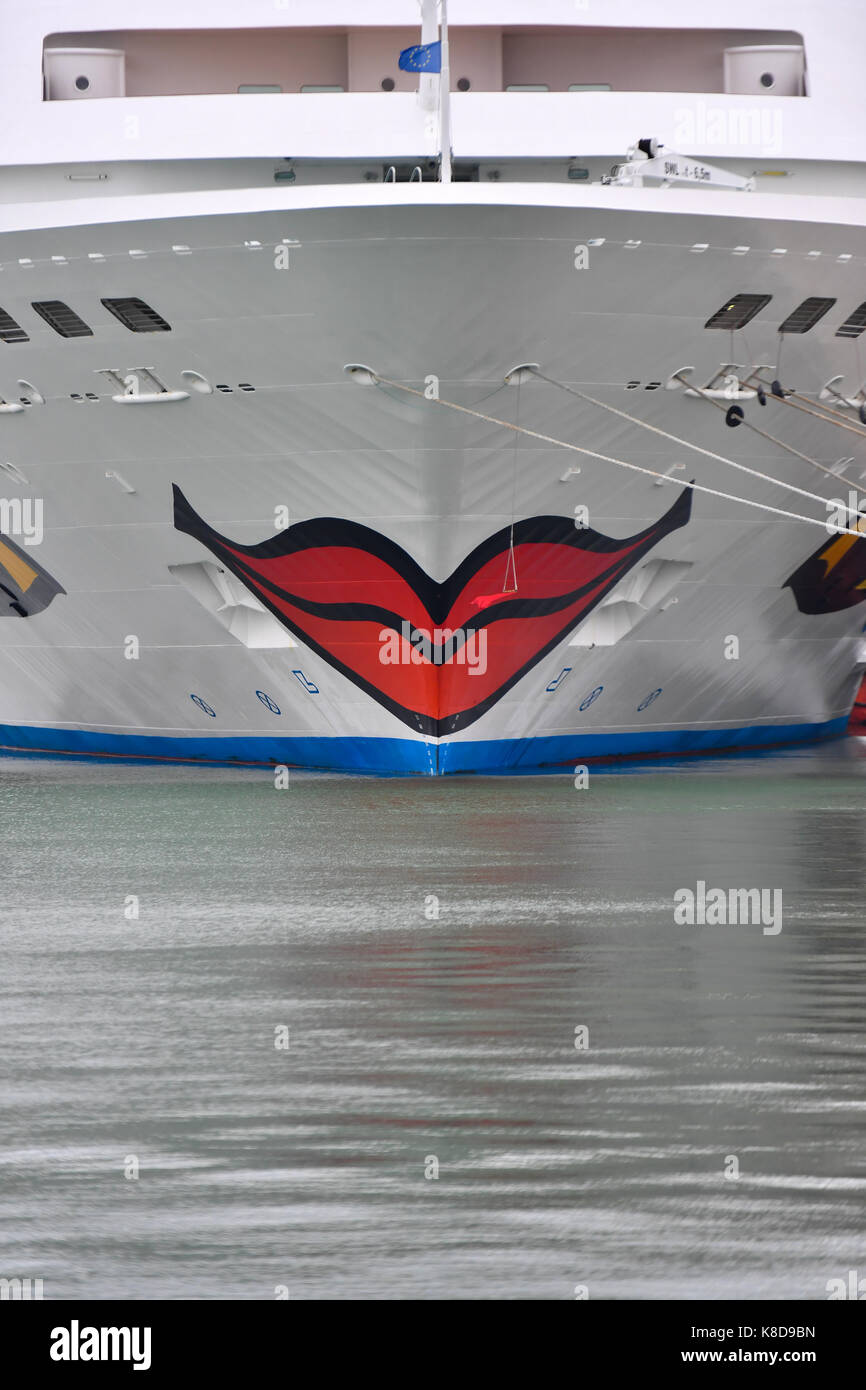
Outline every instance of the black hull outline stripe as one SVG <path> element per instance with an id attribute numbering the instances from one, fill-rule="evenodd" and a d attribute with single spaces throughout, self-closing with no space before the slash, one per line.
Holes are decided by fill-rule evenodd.
<path id="1" fill-rule="evenodd" d="M 484 564 L 510 549 L 511 527 L 505 527 L 478 544 L 441 585 L 431 578 L 403 548 L 376 530 L 343 518 L 316 518 L 296 524 L 270 538 L 252 545 L 235 544 L 214 530 L 197 514 L 178 486 L 173 483 L 175 527 L 209 543 L 206 536 L 254 560 L 281 558 L 306 549 L 344 547 L 366 551 L 391 567 L 411 587 L 436 625 L 440 625 L 466 586 Z M 621 539 L 607 537 L 591 528 L 577 529 L 572 518 L 546 514 L 514 523 L 514 545 L 535 542 L 567 545 L 579 550 L 607 553 L 620 552 L 625 544 L 637 546 L 646 539 L 678 528 L 689 520 L 692 500 L 691 489 L 684 489 L 667 513 L 643 531 Z"/>

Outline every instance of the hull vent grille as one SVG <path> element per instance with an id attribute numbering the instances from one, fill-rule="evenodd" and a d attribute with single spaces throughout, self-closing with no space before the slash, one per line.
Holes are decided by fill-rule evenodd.
<path id="1" fill-rule="evenodd" d="M 835 298 L 825 298 L 811 297 L 803 301 L 788 317 L 779 327 L 779 333 L 784 334 L 803 334 L 809 331 L 829 310 L 836 302 Z"/>
<path id="2" fill-rule="evenodd" d="M 92 329 L 67 305 L 63 302 L 58 300 L 32 302 L 32 307 L 59 335 L 68 338 L 74 338 L 86 336 L 92 336 Z"/>
<path id="3" fill-rule="evenodd" d="M 162 316 L 143 300 L 133 297 L 126 298 L 103 298 L 101 302 L 126 328 L 133 332 L 140 333 L 162 331 L 170 331 L 170 325 Z"/>
<path id="4" fill-rule="evenodd" d="M 866 328 L 866 301 L 855 310 L 837 330 L 835 336 L 845 338 L 858 338 Z"/>
<path id="5" fill-rule="evenodd" d="M 734 296 L 710 317 L 704 325 L 705 329 L 728 329 L 737 330 L 742 328 L 752 320 L 770 301 L 771 295 L 739 294 Z"/>
<path id="6" fill-rule="evenodd" d="M 5 310 L 0 309 L 0 341 L 10 343 L 30 341 L 28 335 Z"/>

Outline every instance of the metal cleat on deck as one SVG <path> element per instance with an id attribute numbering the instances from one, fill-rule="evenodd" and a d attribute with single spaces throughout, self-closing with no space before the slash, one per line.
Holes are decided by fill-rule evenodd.
<path id="1" fill-rule="evenodd" d="M 845 409 L 852 409 L 857 412 L 861 422 L 866 423 L 866 385 L 861 385 L 853 396 L 846 396 L 839 386 L 845 380 L 844 376 L 840 374 L 829 379 L 824 385 L 819 393 L 819 400 L 832 403 L 836 408 Z"/>
<path id="2" fill-rule="evenodd" d="M 170 390 L 161 380 L 153 368 L 136 367 L 127 369 L 126 375 L 122 375 L 119 369 L 96 369 L 98 374 L 104 375 L 117 390 L 117 394 L 113 394 L 111 398 L 117 404 L 147 404 L 166 403 L 189 399 L 189 392 L 182 390 Z"/>
<path id="3" fill-rule="evenodd" d="M 742 364 L 723 363 L 704 386 L 699 388 L 689 383 L 687 379 L 695 370 L 692 366 L 683 367 L 669 376 L 666 382 L 666 389 L 675 390 L 681 386 L 685 387 L 685 395 L 694 398 L 708 398 L 712 400 L 733 402 L 757 399 L 763 406 L 766 398 L 765 385 L 759 374 L 769 368 L 759 365 L 748 367 Z"/>

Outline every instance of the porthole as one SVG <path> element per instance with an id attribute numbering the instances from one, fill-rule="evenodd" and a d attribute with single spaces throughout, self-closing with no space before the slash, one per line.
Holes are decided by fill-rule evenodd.
<path id="1" fill-rule="evenodd" d="M 386 77 L 381 80 L 381 89 L 384 91 L 393 91 L 396 85 L 394 79 L 390 77 Z"/>
<path id="2" fill-rule="evenodd" d="M 461 77 L 456 82 L 457 90 L 464 92 L 470 90 L 471 86 L 471 82 L 469 78 L 465 77 Z"/>
<path id="3" fill-rule="evenodd" d="M 88 77 L 84 75 L 79 75 L 75 80 L 75 86 L 80 91 L 85 91 L 89 89 L 90 81 Z"/>
<path id="4" fill-rule="evenodd" d="M 772 88 L 774 85 L 774 74 L 765 71 L 760 78 L 761 85 L 765 88 Z"/>

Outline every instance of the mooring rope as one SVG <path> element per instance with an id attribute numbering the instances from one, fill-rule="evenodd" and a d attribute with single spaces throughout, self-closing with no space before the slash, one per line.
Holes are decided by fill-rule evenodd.
<path id="1" fill-rule="evenodd" d="M 832 422 L 850 423 L 840 414 L 840 407 L 823 402 L 820 397 L 810 403 L 817 409 L 825 412 Z M 844 403 L 847 408 L 851 408 L 844 395 L 828 384 L 821 391 L 828 391 L 837 400 Z M 789 394 L 799 400 L 810 400 L 801 394 L 790 390 Z"/>
<path id="2" fill-rule="evenodd" d="M 550 436 L 485 414 L 439 397 L 428 398 L 423 391 L 385 377 L 370 369 L 370 375 L 376 383 L 391 387 L 436 405 L 473 417 L 501 428 L 516 431 L 528 437 L 654 478 L 666 483 L 674 483 L 669 475 Z M 826 533 L 834 535 L 848 534 L 858 538 L 864 537 L 860 529 L 833 525 L 828 531 L 828 521 L 791 512 L 690 481 L 683 481 L 676 485 L 786 518 L 821 527 Z M 866 516 L 862 524 L 866 531 Z M 824 505 L 824 499 L 818 499 Z"/>
<path id="3" fill-rule="evenodd" d="M 750 421 L 744 418 L 741 424 L 759 436 L 832 477 L 846 482 L 856 490 L 860 485 L 842 473 L 826 466 L 799 451 L 792 446 L 763 430 Z M 727 410 L 724 404 L 715 399 L 704 390 L 690 383 L 677 372 L 674 376 L 685 386 L 726 414 Z"/>
<path id="4" fill-rule="evenodd" d="M 777 396 L 773 393 L 775 399 L 823 422 L 828 423 L 866 439 L 866 430 L 853 425 L 847 421 L 822 413 L 823 409 L 818 403 L 809 401 L 798 393 L 793 391 L 789 391 L 781 396 Z"/>
<path id="5" fill-rule="evenodd" d="M 635 425 L 657 434 L 682 447 L 687 448 L 760 479 L 817 502 L 824 506 L 826 499 L 794 484 L 767 474 L 681 438 L 607 403 L 598 400 L 549 376 L 535 368 L 530 368 L 535 375 L 569 394 L 618 416 Z"/>

